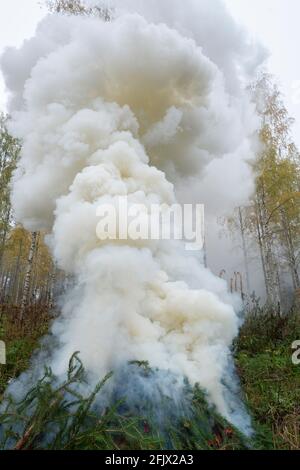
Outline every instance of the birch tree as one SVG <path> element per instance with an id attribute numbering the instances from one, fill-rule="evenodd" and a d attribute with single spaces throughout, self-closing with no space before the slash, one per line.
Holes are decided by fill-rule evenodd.
<path id="1" fill-rule="evenodd" d="M 260 137 L 263 147 L 261 152 L 258 156 L 254 169 L 257 175 L 256 182 L 256 190 L 253 205 L 253 214 L 255 230 L 261 257 L 266 287 L 268 304 L 277 305 L 280 300 L 280 285 L 279 266 L 282 262 L 277 253 L 284 253 L 295 288 L 299 286 L 298 262 L 299 242 L 299 218 L 300 214 L 299 201 L 299 154 L 291 137 L 291 128 L 293 121 L 289 116 L 283 102 L 278 88 L 269 75 L 264 74 L 252 88 L 252 91 L 257 108 L 257 112 L 261 116 L 262 122 Z"/>
<path id="2" fill-rule="evenodd" d="M 2 262 L 5 244 L 12 222 L 12 213 L 10 201 L 10 184 L 12 173 L 16 166 L 16 164 L 20 151 L 20 143 L 8 133 L 7 127 L 8 117 L 0 113 L 0 265 Z"/>
<path id="3" fill-rule="evenodd" d="M 23 289 L 23 293 L 21 302 L 20 317 L 19 316 L 20 323 L 23 323 L 26 309 L 29 300 L 31 283 L 34 264 L 33 265 L 35 254 L 36 254 L 38 237 L 38 232 L 32 232 L 31 237 L 31 241 L 26 268 Z"/>
<path id="4" fill-rule="evenodd" d="M 289 271 L 294 289 L 299 289 L 300 225 L 300 191 L 300 162 L 299 153 L 291 137 L 291 128 L 293 121 L 289 116 L 283 102 L 279 91 L 269 75 L 263 74 L 250 89 L 258 114 L 261 118 L 261 127 L 259 136 L 262 144 L 261 149 L 253 165 L 253 171 L 255 175 L 255 192 L 247 207 L 238 208 L 229 220 L 231 228 L 240 235 L 247 283 L 247 289 L 249 293 L 249 240 L 254 241 L 261 261 L 263 276 L 265 284 L 267 304 L 272 307 L 280 305 L 281 291 L 281 277 L 283 272 Z"/>

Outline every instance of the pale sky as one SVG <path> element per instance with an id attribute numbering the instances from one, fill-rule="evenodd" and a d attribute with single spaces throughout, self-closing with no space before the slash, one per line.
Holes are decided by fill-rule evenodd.
<path id="1" fill-rule="evenodd" d="M 225 2 L 238 22 L 245 26 L 248 32 L 254 38 L 258 39 L 264 44 L 271 54 L 268 63 L 270 72 L 275 75 L 278 82 L 284 95 L 285 104 L 288 108 L 290 115 L 296 119 L 293 131 L 294 138 L 300 148 L 300 60 L 299 56 L 300 34 L 300 0 L 225 0 Z"/>
<path id="2" fill-rule="evenodd" d="M 300 147 L 300 62 L 298 56 L 298 49 L 300 42 L 300 0 L 224 0 L 235 18 L 240 24 L 244 25 L 252 37 L 260 40 L 270 52 L 269 69 L 277 78 L 285 97 L 285 101 L 291 115 L 297 119 L 294 128 L 294 138 Z M 45 15 L 45 8 L 41 8 L 39 0 L 0 0 L 0 54 L 6 46 L 19 46 L 24 39 L 32 36 L 37 23 Z M 0 109 L 5 110 L 6 99 L 3 79 L 0 73 Z"/>

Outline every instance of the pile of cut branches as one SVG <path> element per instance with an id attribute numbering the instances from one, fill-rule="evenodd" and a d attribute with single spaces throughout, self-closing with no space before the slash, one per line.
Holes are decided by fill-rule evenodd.
<path id="1" fill-rule="evenodd" d="M 196 386 L 189 416 L 185 418 L 178 418 L 178 421 L 168 428 L 168 437 L 164 433 L 160 434 L 156 427 L 151 425 L 151 416 L 132 416 L 122 412 L 122 400 L 99 409 L 99 395 L 110 378 L 110 374 L 100 381 L 88 397 L 81 394 L 80 390 L 86 389 L 86 373 L 76 352 L 70 360 L 69 367 L 65 381 L 59 384 L 51 369 L 45 369 L 44 375 L 21 400 L 17 401 L 11 397 L 7 397 L 2 405 L 2 412 L 0 416 L 0 445 L 2 449 L 26 450 L 24 449 L 115 450 L 122 449 L 135 450 L 144 449 L 149 450 L 169 448 L 182 450 L 201 449 L 246 449 L 250 443 L 211 407 L 207 403 L 204 393 Z"/>

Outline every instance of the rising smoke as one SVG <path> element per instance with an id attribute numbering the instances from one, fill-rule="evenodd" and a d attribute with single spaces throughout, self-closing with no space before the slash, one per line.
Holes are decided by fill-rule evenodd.
<path id="1" fill-rule="evenodd" d="M 59 345 L 48 360 L 57 376 L 63 375 L 72 352 L 79 350 L 92 384 L 110 370 L 118 370 L 133 360 L 148 361 L 150 366 L 177 376 L 179 385 L 186 376 L 192 386 L 198 382 L 222 414 L 246 430 L 249 423 L 238 402 L 233 402 L 228 390 L 231 365 L 230 347 L 239 327 L 237 299 L 228 294 L 226 284 L 203 266 L 201 254 L 187 253 L 178 241 L 101 242 L 96 235 L 96 210 L 100 203 L 116 203 L 119 196 L 128 196 L 129 202 L 149 205 L 153 203 L 196 202 L 205 203 L 207 220 L 230 211 L 247 200 L 254 186 L 249 163 L 255 152 L 258 122 L 244 86 L 264 56 L 259 47 L 248 45 L 246 35 L 235 25 L 220 1 L 166 0 L 125 1 L 114 1 L 114 19 L 108 23 L 96 18 L 49 15 L 38 26 L 35 37 L 25 42 L 19 50 L 9 48 L 2 57 L 2 67 L 10 94 L 11 132 L 23 141 L 21 160 L 14 176 L 12 198 L 16 219 L 28 229 L 49 231 L 48 241 L 58 266 L 77 280 L 65 298 L 60 317 L 53 325 L 52 332 Z"/>

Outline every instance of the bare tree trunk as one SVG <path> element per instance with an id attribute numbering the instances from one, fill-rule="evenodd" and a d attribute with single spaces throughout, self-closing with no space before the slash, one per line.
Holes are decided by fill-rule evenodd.
<path id="1" fill-rule="evenodd" d="M 267 300 L 269 297 L 269 288 L 266 270 L 265 259 L 264 255 L 263 242 L 262 238 L 261 229 L 258 218 L 258 213 L 257 216 L 256 225 L 257 233 L 257 237 L 260 253 L 261 260 L 264 277 Z"/>
<path id="2" fill-rule="evenodd" d="M 39 240 L 37 240 L 35 250 L 36 257 L 36 261 L 33 266 L 31 277 L 31 281 L 30 296 L 29 298 L 31 303 L 36 303 L 37 295 L 39 291 L 39 290 L 42 286 L 43 281 L 41 278 L 39 283 L 38 278 L 38 261 L 39 263 L 38 256 L 37 257 L 38 252 Z"/>
<path id="3" fill-rule="evenodd" d="M 16 265 L 13 282 L 12 291 L 12 304 L 13 302 L 16 306 L 17 305 L 18 285 L 18 279 L 20 271 L 20 263 L 22 251 L 23 244 L 23 240 L 21 239 L 20 238 L 19 244 L 19 248 L 17 260 Z"/>
<path id="4" fill-rule="evenodd" d="M 5 302 L 6 304 L 7 296 L 7 285 L 9 278 L 9 272 L 8 269 L 5 273 L 3 287 L 2 285 L 3 292 L 2 296 L 4 304 Z"/>
<path id="5" fill-rule="evenodd" d="M 11 214 L 11 208 L 8 209 L 5 221 L 5 226 L 1 241 L 0 256 L 0 265 L 2 265 L 3 258 L 4 254 L 5 246 L 7 237 L 9 222 Z"/>
<path id="6" fill-rule="evenodd" d="M 56 266 L 54 263 L 52 272 L 50 276 L 49 297 L 49 308 L 53 308 L 54 302 L 54 295 L 55 287 L 57 272 Z"/>
<path id="7" fill-rule="evenodd" d="M 240 206 L 238 210 L 239 216 L 239 220 L 240 230 L 242 241 L 242 245 L 244 261 L 245 270 L 246 278 L 246 283 L 247 293 L 250 294 L 250 282 L 249 267 L 249 263 L 247 249 L 246 245 L 245 228 L 241 207 Z"/>
<path id="8" fill-rule="evenodd" d="M 281 222 L 285 241 L 284 245 L 285 245 L 288 263 L 290 270 L 292 278 L 294 289 L 296 290 L 300 288 L 300 280 L 298 271 L 297 266 L 296 252 L 294 246 L 294 242 L 289 222 L 287 219 L 286 215 L 282 209 L 281 212 Z"/>
<path id="9" fill-rule="evenodd" d="M 25 311 L 27 306 L 30 295 L 30 288 L 33 268 L 33 264 L 34 256 L 36 251 L 37 241 L 38 232 L 32 232 L 31 237 L 31 243 L 27 263 L 25 274 L 22 299 L 21 302 L 20 316 L 19 319 L 23 324 Z"/>
<path id="10" fill-rule="evenodd" d="M 263 192 L 260 196 L 261 200 L 257 202 L 257 225 L 258 239 L 261 255 L 264 273 L 267 297 L 267 305 L 277 308 L 280 307 L 280 299 L 279 278 L 276 260 L 275 257 L 273 243 L 273 235 L 268 223 L 268 215 L 265 206 L 264 195 Z"/>

